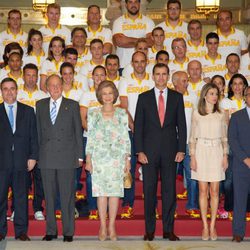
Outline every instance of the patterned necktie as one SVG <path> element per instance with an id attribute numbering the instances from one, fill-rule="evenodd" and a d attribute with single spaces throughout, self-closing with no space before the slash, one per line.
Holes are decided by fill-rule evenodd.
<path id="1" fill-rule="evenodd" d="M 52 108 L 50 112 L 50 116 L 52 124 L 54 125 L 55 123 L 56 118 L 57 114 L 56 107 L 56 103 L 54 100 Z"/>
<path id="2" fill-rule="evenodd" d="M 165 114 L 165 107 L 164 102 L 163 91 L 160 91 L 160 93 L 158 101 L 158 112 L 161 125 L 162 128 L 163 126 Z"/>
<path id="3" fill-rule="evenodd" d="M 9 109 L 8 117 L 12 130 L 13 132 L 14 130 L 14 118 L 13 107 L 15 106 L 11 105 L 8 105 Z"/>

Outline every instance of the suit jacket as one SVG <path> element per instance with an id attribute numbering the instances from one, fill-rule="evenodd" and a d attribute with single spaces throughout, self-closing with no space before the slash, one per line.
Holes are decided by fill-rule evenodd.
<path id="1" fill-rule="evenodd" d="M 79 104 L 73 100 L 67 99 L 63 97 L 56 119 L 55 123 L 53 126 L 50 117 L 50 98 L 43 99 L 37 102 L 36 106 L 37 126 L 38 131 L 39 151 L 39 160 L 38 164 L 39 168 L 44 169 L 62 169 L 75 168 L 79 166 L 78 162 L 82 157 L 83 152 L 82 133 L 82 128 L 81 124 Z"/>
<path id="2" fill-rule="evenodd" d="M 230 147 L 233 153 L 233 169 L 237 171 L 249 171 L 249 168 L 244 164 L 243 160 L 248 157 L 250 157 L 250 121 L 246 108 L 243 109 L 238 111 L 232 114 L 229 125 L 228 132 L 228 139 Z"/>
<path id="3" fill-rule="evenodd" d="M 184 108 L 183 97 L 182 95 L 168 88 L 167 99 L 165 117 L 163 127 L 161 127 L 158 111 L 154 88 L 150 90 L 139 95 L 136 111 L 135 120 L 135 147 L 137 153 L 144 152 L 147 156 L 149 161 L 154 158 L 155 155 L 159 155 L 159 153 L 163 153 L 166 158 L 172 162 L 175 158 L 177 152 L 185 152 L 186 142 L 186 125 Z"/>
<path id="4" fill-rule="evenodd" d="M 38 145 L 36 125 L 36 120 L 34 112 L 34 109 L 30 107 L 19 102 L 17 102 L 16 127 L 15 133 L 13 133 L 4 105 L 4 103 L 0 104 L 0 171 L 5 169 L 14 167 L 15 170 L 27 170 L 27 160 L 30 159 L 38 160 Z"/>

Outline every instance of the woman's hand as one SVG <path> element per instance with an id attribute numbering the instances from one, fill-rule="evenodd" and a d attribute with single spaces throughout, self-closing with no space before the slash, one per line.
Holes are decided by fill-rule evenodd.
<path id="1" fill-rule="evenodd" d="M 227 155 L 223 155 L 222 166 L 224 173 L 228 167 L 228 156 Z"/>
<path id="2" fill-rule="evenodd" d="M 125 164 L 124 173 L 128 174 L 127 173 L 130 171 L 131 167 L 131 164 L 129 159 L 127 159 L 125 160 Z"/>
<path id="3" fill-rule="evenodd" d="M 191 158 L 190 162 L 190 166 L 191 170 L 195 171 L 196 173 L 197 169 L 197 163 L 196 159 L 194 155 L 192 155 Z"/>
<path id="4" fill-rule="evenodd" d="M 91 160 L 88 161 L 86 161 L 85 170 L 86 170 L 90 172 L 92 175 L 93 169 Z"/>

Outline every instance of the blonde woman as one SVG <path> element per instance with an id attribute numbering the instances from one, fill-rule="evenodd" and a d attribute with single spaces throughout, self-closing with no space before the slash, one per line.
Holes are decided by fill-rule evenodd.
<path id="1" fill-rule="evenodd" d="M 202 88 L 197 110 L 194 111 L 192 117 L 191 131 L 189 143 L 191 159 L 191 178 L 199 181 L 199 201 L 203 226 L 202 235 L 202 240 L 209 240 L 207 239 L 216 240 L 217 238 L 216 225 L 216 218 L 219 200 L 219 182 L 225 179 L 225 171 L 228 166 L 228 161 L 227 156 L 228 152 L 227 135 L 227 124 L 224 113 L 221 113 L 219 106 L 219 97 L 220 95 L 218 87 L 212 83 L 208 83 Z M 210 228 L 207 219 L 208 201 L 208 193 L 210 197 L 211 217 Z"/>

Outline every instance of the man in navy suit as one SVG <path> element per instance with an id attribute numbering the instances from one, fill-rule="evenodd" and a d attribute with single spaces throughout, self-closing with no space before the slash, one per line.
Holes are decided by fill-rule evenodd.
<path id="1" fill-rule="evenodd" d="M 238 111 L 233 114 L 230 120 L 228 134 L 229 144 L 233 153 L 233 169 L 234 191 L 234 205 L 233 228 L 233 241 L 240 242 L 242 241 L 245 235 L 246 223 L 245 219 L 247 208 L 247 203 L 248 195 L 250 188 L 250 127 L 250 87 L 247 87 L 245 91 L 245 96 L 246 108 Z"/>
<path id="2" fill-rule="evenodd" d="M 28 227 L 28 171 L 31 171 L 35 166 L 38 155 L 38 142 L 34 109 L 26 105 L 20 103 L 16 101 L 17 93 L 17 83 L 11 78 L 4 78 L 1 83 L 1 89 L 3 100 L 4 101 L 0 106 L 0 187 L 0 242 L 4 239 L 7 233 L 7 222 L 6 217 L 8 189 L 11 184 L 15 199 L 14 200 L 15 214 L 14 218 L 15 238 L 24 241 L 30 240 L 27 235 Z"/>
<path id="3" fill-rule="evenodd" d="M 154 240 L 155 227 L 156 223 L 155 218 L 155 203 L 157 192 L 157 184 L 159 172 L 161 177 L 162 211 L 163 233 L 163 238 L 172 241 L 180 240 L 174 233 L 174 216 L 176 205 L 176 168 L 177 162 L 181 162 L 184 158 L 186 147 L 186 125 L 184 109 L 183 96 L 177 92 L 167 88 L 167 84 L 169 76 L 169 69 L 167 65 L 159 63 L 154 66 L 153 71 L 153 79 L 155 82 L 155 88 L 140 94 L 137 104 L 135 119 L 135 145 L 138 156 L 138 161 L 142 163 L 144 202 L 146 233 L 143 240 Z"/>

